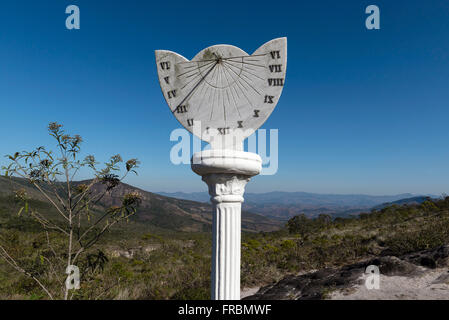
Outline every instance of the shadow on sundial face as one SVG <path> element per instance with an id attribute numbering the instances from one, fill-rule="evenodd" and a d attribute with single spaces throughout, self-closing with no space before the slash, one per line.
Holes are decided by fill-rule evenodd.
<path id="1" fill-rule="evenodd" d="M 286 62 L 287 57 L 286 44 L 286 38 L 279 38 L 266 43 L 250 55 L 239 48 L 229 45 L 215 45 L 201 51 L 190 61 L 178 54 L 170 51 L 160 50 L 156 51 L 156 59 L 160 84 L 167 102 L 172 112 L 181 124 L 188 130 L 207 142 L 229 136 L 238 131 L 234 138 L 238 140 L 237 146 L 264 123 L 275 107 L 279 99 L 285 82 Z"/>
<path id="2" fill-rule="evenodd" d="M 199 53 L 192 61 L 198 61 L 198 68 L 201 77 L 204 77 L 204 81 L 213 88 L 224 89 L 234 85 L 237 80 L 242 77 L 243 65 L 242 58 L 237 59 L 232 57 L 244 57 L 248 55 L 242 50 L 236 47 L 230 46 L 221 46 L 217 45 L 206 49 Z M 206 68 L 214 63 L 218 64 L 215 66 L 216 72 L 212 71 L 210 75 L 206 78 L 206 74 L 209 68 Z"/>

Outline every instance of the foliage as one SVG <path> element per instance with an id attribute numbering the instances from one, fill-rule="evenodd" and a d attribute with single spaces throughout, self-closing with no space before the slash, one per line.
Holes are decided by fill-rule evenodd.
<path id="1" fill-rule="evenodd" d="M 242 245 L 242 281 L 245 286 L 252 286 L 269 283 L 278 280 L 286 274 L 295 274 L 309 270 L 342 265 L 373 257 L 385 252 L 392 255 L 400 255 L 421 250 L 430 249 L 449 243 L 449 196 L 439 199 L 430 199 L 419 205 L 395 205 L 356 216 L 332 219 L 328 216 L 320 216 L 314 219 L 308 217 L 304 215 L 295 216 L 287 222 L 285 229 L 277 232 L 252 235 L 248 234 L 244 237 Z"/>
<path id="2" fill-rule="evenodd" d="M 78 135 L 67 135 L 59 123 L 49 123 L 48 128 L 49 134 L 56 140 L 57 152 L 51 151 L 41 146 L 32 151 L 17 152 L 6 157 L 10 160 L 10 164 L 2 168 L 6 177 L 18 176 L 25 179 L 32 186 L 39 191 L 40 195 L 50 204 L 53 210 L 43 210 L 37 206 L 33 206 L 33 201 L 24 189 L 15 190 L 14 202 L 22 204 L 17 213 L 18 217 L 27 216 L 37 223 L 45 233 L 35 250 L 20 252 L 8 237 L 15 234 L 4 235 L 0 244 L 0 257 L 15 270 L 34 280 L 51 299 L 61 297 L 68 299 L 69 290 L 64 282 L 66 267 L 77 264 L 81 265 L 86 264 L 86 268 L 92 271 L 98 267 L 102 268 L 106 260 L 100 250 L 95 256 L 90 252 L 103 234 L 122 221 L 126 221 L 135 214 L 142 197 L 137 193 L 125 194 L 119 206 L 113 206 L 105 210 L 100 204 L 104 196 L 112 191 L 131 172 L 135 173 L 139 163 L 136 158 L 128 160 L 125 165 L 125 173 L 121 178 L 118 174 L 120 170 L 119 165 L 123 161 L 120 155 L 112 156 L 103 168 L 99 168 L 94 156 L 89 155 L 80 161 L 82 138 Z M 85 184 L 74 182 L 75 175 L 82 169 L 90 169 L 94 177 Z M 24 259 L 24 255 L 31 255 L 34 260 Z M 54 289 L 54 282 L 60 283 L 60 288 Z M 90 273 L 85 273 L 81 276 L 86 277 Z"/>
<path id="3" fill-rule="evenodd" d="M 299 233 L 289 232 L 288 227 L 277 232 L 244 233 L 242 239 L 242 288 L 265 285 L 278 280 L 288 274 L 296 274 L 326 267 L 335 267 L 376 256 L 386 250 L 393 256 L 425 249 L 430 249 L 449 242 L 449 197 L 431 201 L 435 207 L 429 211 L 429 205 L 394 206 L 364 214 L 358 217 L 339 218 L 323 223 L 323 218 L 307 219 L 308 228 Z M 211 233 L 173 232 L 161 229 L 149 232 L 147 227 L 141 227 L 134 221 L 127 224 L 115 227 L 98 242 L 96 248 L 80 267 L 85 270 L 80 289 L 74 292 L 73 299 L 208 299 L 210 294 Z M 34 222 L 29 216 L 6 215 L 6 211 L 0 205 L 0 224 L 3 240 L 10 243 L 15 255 L 22 257 L 21 263 L 27 266 L 34 266 L 47 286 L 55 285 L 51 273 L 45 273 L 41 265 L 39 256 L 51 256 L 46 247 L 46 234 L 34 224 L 28 224 L 27 221 Z M 18 273 L 12 278 L 7 266 L 0 263 L 0 298 L 39 299 L 43 298 L 41 289 L 33 281 Z M 63 253 L 64 237 L 57 233 L 51 233 L 55 251 Z M 15 203 L 12 198 L 0 199 L 0 203 Z M 15 221 L 23 221 L 23 227 L 19 227 Z M 36 201 L 30 207 L 38 205 Z"/>

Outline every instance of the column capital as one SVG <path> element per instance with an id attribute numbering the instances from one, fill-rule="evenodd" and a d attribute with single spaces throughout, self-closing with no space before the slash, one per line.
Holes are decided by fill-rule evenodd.
<path id="1" fill-rule="evenodd" d="M 208 186 L 212 202 L 216 203 L 229 202 L 243 202 L 244 200 L 243 196 L 245 189 L 246 184 L 249 182 L 250 178 L 249 176 L 229 173 L 211 173 L 203 176 L 202 179 Z"/>
<path id="2" fill-rule="evenodd" d="M 262 161 L 259 155 L 247 152 L 231 150 L 223 150 L 211 149 L 200 152 L 194 154 L 191 161 L 192 170 L 197 174 L 202 176 L 202 180 L 208 185 L 211 201 L 215 203 L 240 202 L 244 201 L 243 195 L 245 190 L 245 186 L 252 176 L 259 174 L 262 168 Z"/>

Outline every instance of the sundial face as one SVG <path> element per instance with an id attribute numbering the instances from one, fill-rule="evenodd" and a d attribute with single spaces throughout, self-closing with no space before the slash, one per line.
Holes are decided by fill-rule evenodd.
<path id="1" fill-rule="evenodd" d="M 287 54 L 287 38 L 277 38 L 266 43 L 250 55 L 239 48 L 229 45 L 215 45 L 200 51 L 191 61 L 174 52 L 163 50 L 156 50 L 156 61 L 160 85 L 170 110 L 185 128 L 207 142 L 211 142 L 210 133 L 214 128 L 217 135 L 227 136 L 238 130 L 242 140 L 252 134 L 265 122 L 279 101 L 285 81 Z M 202 125 L 200 131 L 194 129 L 198 124 Z"/>

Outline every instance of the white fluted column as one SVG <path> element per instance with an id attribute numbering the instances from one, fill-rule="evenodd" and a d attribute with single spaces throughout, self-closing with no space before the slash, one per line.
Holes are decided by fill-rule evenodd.
<path id="1" fill-rule="evenodd" d="M 216 300 L 240 300 L 240 295 L 241 223 L 241 205 L 244 200 L 243 196 L 246 184 L 252 176 L 257 175 L 261 170 L 261 160 L 259 155 L 240 151 L 218 150 L 208 150 L 194 155 L 192 159 L 192 170 L 202 176 L 202 180 L 207 183 L 213 206 L 212 247 L 211 299 Z"/>

